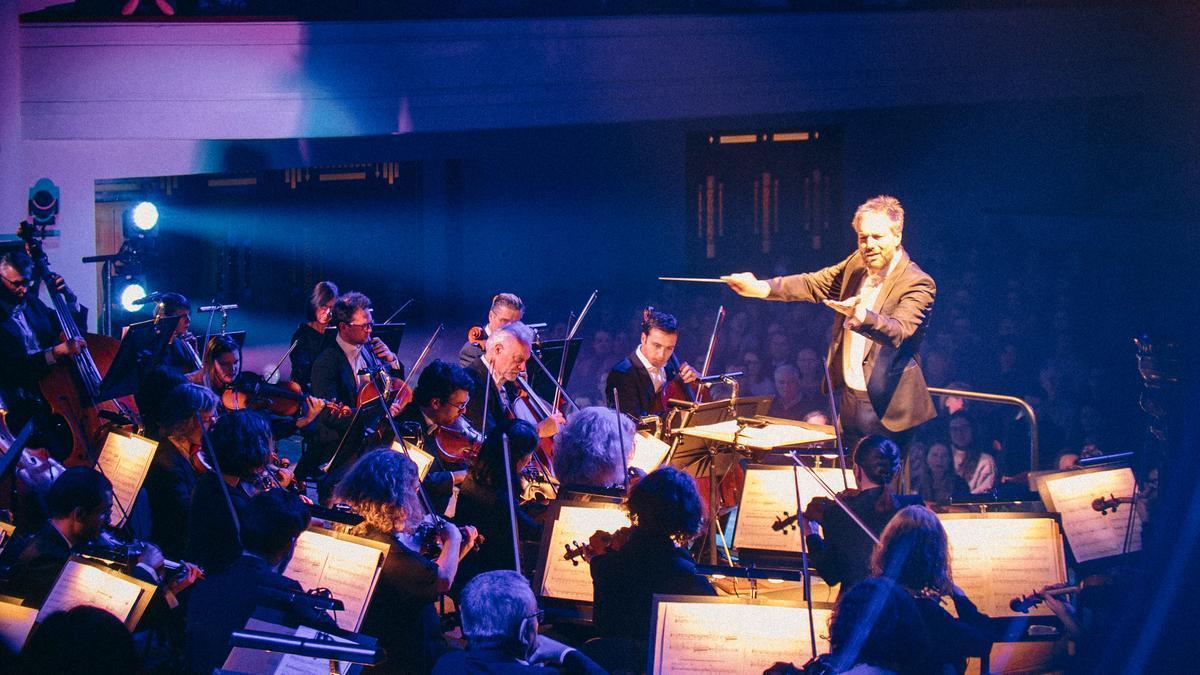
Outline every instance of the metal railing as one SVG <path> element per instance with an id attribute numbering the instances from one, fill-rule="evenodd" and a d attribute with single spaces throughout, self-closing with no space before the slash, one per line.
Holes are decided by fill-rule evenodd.
<path id="1" fill-rule="evenodd" d="M 934 387 L 929 387 L 928 390 L 932 395 L 953 396 L 965 399 L 1014 406 L 1023 410 L 1029 422 L 1030 432 L 1030 470 L 1035 471 L 1039 469 L 1038 424 L 1034 410 L 1023 399 L 1013 396 L 963 390 Z"/>

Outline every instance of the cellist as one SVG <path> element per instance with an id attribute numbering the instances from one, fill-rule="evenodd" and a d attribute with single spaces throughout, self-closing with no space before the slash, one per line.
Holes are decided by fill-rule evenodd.
<path id="1" fill-rule="evenodd" d="M 483 356 L 465 369 L 476 379 L 466 414 L 469 422 L 486 435 L 499 420 L 525 416 L 520 411 L 525 405 L 517 381 L 526 371 L 526 363 L 530 359 L 534 337 L 533 330 L 520 321 L 515 321 L 493 332 L 486 340 Z M 547 410 L 545 415 L 538 415 L 539 419 L 530 421 L 536 426 L 540 439 L 554 436 L 565 421 L 561 412 Z M 539 400 L 538 405 L 548 408 L 547 402 Z"/>
<path id="2" fill-rule="evenodd" d="M 525 306 L 521 298 L 514 294 L 505 292 L 494 295 L 488 314 L 488 321 L 482 328 L 482 334 L 478 339 L 485 340 L 502 328 L 512 323 L 522 321 L 525 311 Z M 469 368 L 481 358 L 484 350 L 480 343 L 471 338 L 461 348 L 459 354 L 460 365 L 465 368 Z"/>
<path id="3" fill-rule="evenodd" d="M 643 312 L 640 342 L 634 353 L 614 366 L 606 378 L 605 395 L 609 406 L 614 407 L 613 390 L 617 389 L 621 411 L 637 417 L 667 412 L 667 400 L 673 398 L 693 398 L 687 386 L 699 378 L 699 373 L 686 362 L 680 364 L 674 355 L 678 339 L 677 319 L 672 315 L 648 306 Z"/>
<path id="4" fill-rule="evenodd" d="M 13 251 L 0 256 L 0 378 L 0 394 L 10 407 L 9 425 L 18 430 L 32 417 L 43 418 L 49 416 L 49 406 L 41 394 L 39 382 L 55 363 L 80 353 L 87 343 L 81 338 L 63 339 L 53 311 L 34 295 L 28 293 L 33 278 L 33 261 L 25 252 Z M 85 323 L 87 312 L 61 276 L 51 273 L 46 282 L 65 296 L 78 323 Z M 61 458 L 71 451 L 69 445 L 65 448 L 51 448 L 52 454 Z"/>

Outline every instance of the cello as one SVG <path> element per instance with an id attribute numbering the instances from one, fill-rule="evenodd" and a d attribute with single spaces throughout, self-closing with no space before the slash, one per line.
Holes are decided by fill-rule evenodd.
<path id="1" fill-rule="evenodd" d="M 100 386 L 104 375 L 117 353 L 119 341 L 108 336 L 83 332 L 79 329 L 66 295 L 47 282 L 46 289 L 52 301 L 55 315 L 65 339 L 83 339 L 85 343 L 80 352 L 55 363 L 39 383 L 41 392 L 52 412 L 66 423 L 72 434 L 72 451 L 64 461 L 67 466 L 83 465 L 92 466 L 96 462 L 99 448 L 113 423 L 104 419 L 113 417 L 136 419 L 136 405 L 130 396 L 105 402 L 101 397 Z M 46 279 L 52 276 L 47 255 L 31 224 L 22 222 L 17 235 L 25 242 L 34 264 L 34 279 Z"/>

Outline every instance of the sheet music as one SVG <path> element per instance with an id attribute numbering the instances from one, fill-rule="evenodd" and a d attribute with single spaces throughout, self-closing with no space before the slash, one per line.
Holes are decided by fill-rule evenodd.
<path id="1" fill-rule="evenodd" d="M 752 604 L 659 602 L 655 628 L 655 649 L 652 674 L 744 673 L 758 675 L 778 661 L 804 663 L 811 655 L 807 612 L 805 608 Z M 827 627 L 831 610 L 813 608 L 818 645 L 817 654 L 828 652 Z"/>
<path id="2" fill-rule="evenodd" d="M 626 512 L 614 504 L 611 508 L 562 506 L 558 517 L 553 523 L 542 585 L 539 595 L 545 597 L 584 602 L 593 602 L 593 588 L 589 563 L 581 557 L 576 559 L 577 565 L 563 558 L 567 545 L 574 547 L 575 543 L 585 543 L 598 529 L 611 532 L 631 524 Z"/>
<path id="3" fill-rule="evenodd" d="M 746 447 L 767 450 L 782 447 L 833 440 L 837 437 L 831 432 L 788 424 L 769 423 L 762 427 L 746 427 L 738 435 L 739 425 L 736 418 L 712 424 L 679 429 L 680 434 L 732 444 L 736 433 L 737 443 Z"/>
<path id="4" fill-rule="evenodd" d="M 392 441 L 391 449 L 398 452 L 404 453 L 406 447 L 410 458 L 416 465 L 418 472 L 418 479 L 423 482 L 427 474 L 434 461 L 434 457 L 420 448 L 406 441 Z"/>
<path id="5" fill-rule="evenodd" d="M 132 510 L 134 502 L 145 478 L 154 455 L 156 443 L 144 437 L 135 434 L 127 437 L 117 433 L 108 433 L 97 462 L 99 470 L 112 482 L 114 499 L 110 519 L 114 527 L 122 527 L 125 519 L 124 513 Z"/>
<path id="6" fill-rule="evenodd" d="M 314 588 L 328 588 L 336 599 L 341 600 L 345 606 L 345 610 L 336 613 L 338 626 L 344 630 L 357 631 L 374 588 L 382 555 L 380 550 L 364 544 L 340 539 L 307 529 L 298 538 L 294 554 L 283 574 L 295 580 L 306 590 Z"/>
<path id="7" fill-rule="evenodd" d="M 640 469 L 648 474 L 661 466 L 670 449 L 670 445 L 644 431 L 639 431 L 634 437 L 633 454 L 628 466 Z"/>
<path id="8" fill-rule="evenodd" d="M 20 651 L 33 627 L 38 614 L 38 609 L 13 603 L 0 601 L 0 644 L 7 648 L 11 654 L 16 654 Z"/>
<path id="9" fill-rule="evenodd" d="M 136 582 L 114 572 L 108 572 L 73 560 L 69 560 L 39 612 L 38 621 L 44 621 L 47 616 L 59 610 L 69 610 L 80 605 L 91 605 L 108 611 L 123 622 L 128 621 L 144 590 Z"/>
<path id="10" fill-rule="evenodd" d="M 801 553 L 801 535 L 798 527 L 789 526 L 784 532 L 775 531 L 771 526 L 786 512 L 790 515 L 797 514 L 795 478 L 792 470 L 758 468 L 752 465 L 747 469 L 734 532 L 733 547 L 739 548 Z M 801 503 L 805 506 L 815 497 L 829 497 L 827 493 L 805 469 L 797 467 L 795 477 L 799 479 Z M 844 489 L 841 469 L 833 468 L 813 469 L 829 487 L 838 492 Z M 853 474 L 847 470 L 845 477 L 850 488 L 856 487 Z"/>
<path id="11" fill-rule="evenodd" d="M 1051 518 L 1021 518 L 955 517 L 941 519 L 949 538 L 953 579 L 982 612 L 991 616 L 1021 616 L 1008 607 L 1012 598 L 1030 593 L 1047 585 L 1066 581 L 1065 554 L 1057 523 Z M 1042 605 L 1030 610 L 1029 615 L 1052 615 L 1049 609 Z"/>
<path id="12" fill-rule="evenodd" d="M 1131 497 L 1136 489 L 1136 482 L 1132 471 L 1129 467 L 1104 471 L 1080 473 L 1046 478 L 1044 484 L 1052 499 L 1053 510 L 1061 514 L 1064 533 L 1077 562 L 1083 562 L 1122 554 L 1129 523 L 1129 504 L 1121 504 L 1115 512 L 1104 515 L 1092 508 L 1092 501 L 1098 498 Z M 1135 509 L 1133 517 L 1133 531 L 1129 551 L 1141 550 L 1142 521 Z"/>

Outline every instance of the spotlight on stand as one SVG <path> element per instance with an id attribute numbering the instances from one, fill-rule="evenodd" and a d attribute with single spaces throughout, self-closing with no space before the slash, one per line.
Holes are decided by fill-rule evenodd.
<path id="1" fill-rule="evenodd" d="M 127 312 L 133 313 L 141 310 L 145 305 L 135 302 L 146 296 L 145 288 L 139 283 L 134 282 L 124 286 L 120 292 L 120 306 Z"/>
<path id="2" fill-rule="evenodd" d="M 131 221 L 135 228 L 143 232 L 146 232 L 152 229 L 157 225 L 159 214 L 157 207 L 151 202 L 144 201 L 137 204 L 131 211 Z"/>

